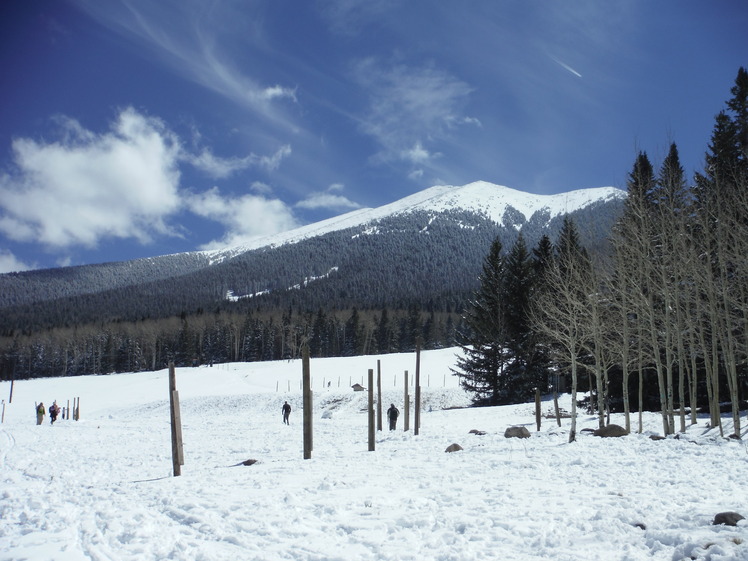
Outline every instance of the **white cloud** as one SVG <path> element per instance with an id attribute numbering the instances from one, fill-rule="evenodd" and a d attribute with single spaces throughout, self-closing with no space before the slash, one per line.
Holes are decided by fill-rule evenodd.
<path id="1" fill-rule="evenodd" d="M 276 85 L 271 87 L 265 88 L 261 93 L 261 99 L 268 100 L 272 100 L 278 98 L 284 98 L 293 100 L 295 102 L 297 101 L 296 96 L 296 88 L 291 88 L 283 87 L 279 85 Z"/>
<path id="2" fill-rule="evenodd" d="M 249 194 L 238 197 L 223 197 L 218 188 L 214 187 L 206 192 L 192 196 L 188 202 L 190 210 L 197 215 L 219 222 L 226 228 L 226 234 L 219 240 L 215 240 L 203 245 L 200 249 L 215 249 L 236 246 L 255 238 L 290 230 L 300 225 L 290 208 L 280 200 Z"/>
<path id="3" fill-rule="evenodd" d="M 284 145 L 272 155 L 268 156 L 260 156 L 252 154 L 242 158 L 222 158 L 215 156 L 210 149 L 204 149 L 197 155 L 186 153 L 182 156 L 187 162 L 214 178 L 226 178 L 237 172 L 254 167 L 264 168 L 268 171 L 273 171 L 279 167 L 282 160 L 291 154 L 291 149 L 289 145 Z"/>
<path id="4" fill-rule="evenodd" d="M 417 141 L 412 147 L 401 152 L 401 158 L 404 160 L 409 161 L 415 164 L 421 164 L 427 162 L 433 158 L 441 156 L 439 153 L 433 154 L 431 153 L 423 147 L 420 141 Z"/>
<path id="5" fill-rule="evenodd" d="M 21 138 L 12 142 L 15 172 L 0 176 L 0 231 L 13 240 L 27 242 L 31 241 L 57 248 L 79 245 L 94 247 L 101 238 L 133 238 L 145 244 L 155 234 L 174 234 L 165 220 L 181 207 L 178 191 L 180 175 L 178 168 L 181 149 L 178 138 L 166 128 L 160 120 L 142 115 L 131 109 L 124 109 L 108 132 L 100 135 L 86 130 L 71 119 L 60 120 L 64 133 L 62 141 L 47 143 Z"/>
<path id="6" fill-rule="evenodd" d="M 13 253 L 8 250 L 0 250 L 0 274 L 15 272 L 19 272 L 34 269 L 35 267 L 28 265 L 17 258 Z"/>
<path id="7" fill-rule="evenodd" d="M 361 205 L 349 199 L 343 195 L 335 194 L 344 191 L 344 185 L 337 183 L 329 186 L 328 189 L 322 192 L 315 192 L 310 194 L 304 199 L 295 204 L 294 207 L 313 210 L 316 209 L 342 210 L 347 210 L 361 208 Z"/>

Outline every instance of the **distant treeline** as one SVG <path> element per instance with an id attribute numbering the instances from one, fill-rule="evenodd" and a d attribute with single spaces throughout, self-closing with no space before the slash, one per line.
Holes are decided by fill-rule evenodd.
<path id="1" fill-rule="evenodd" d="M 249 362 L 299 358 L 303 341 L 308 343 L 312 357 L 351 356 L 413 351 L 419 338 L 423 349 L 432 349 L 453 346 L 455 331 L 460 325 L 460 315 L 453 312 L 424 311 L 414 306 L 407 310 L 362 310 L 354 309 L 329 312 L 320 309 L 316 312 L 299 313 L 289 310 L 284 313 L 233 314 L 220 312 L 162 319 L 75 328 L 59 328 L 27 338 L 16 337 L 0 356 L 0 371 L 3 379 L 17 379 L 157 370 L 174 361 L 178 367 L 241 361 Z"/>

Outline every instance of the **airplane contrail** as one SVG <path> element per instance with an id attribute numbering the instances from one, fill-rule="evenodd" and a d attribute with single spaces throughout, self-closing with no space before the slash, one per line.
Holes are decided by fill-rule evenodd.
<path id="1" fill-rule="evenodd" d="M 551 57 L 552 59 L 553 60 L 563 68 L 576 76 L 582 79 L 582 75 L 571 67 L 558 59 L 554 57 Z"/>

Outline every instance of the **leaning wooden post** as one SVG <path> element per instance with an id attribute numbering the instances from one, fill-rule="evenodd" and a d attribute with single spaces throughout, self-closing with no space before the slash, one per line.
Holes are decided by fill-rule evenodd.
<path id="1" fill-rule="evenodd" d="M 14 371 L 11 379 L 10 392 L 8 404 L 12 403 L 13 392 L 14 384 L 15 373 Z"/>
<path id="2" fill-rule="evenodd" d="M 407 369 L 404 373 L 404 431 L 408 431 L 410 427 L 409 425 L 410 413 L 410 404 L 408 390 L 408 373 Z"/>
<path id="3" fill-rule="evenodd" d="M 2 400 L 2 418 L 0 419 L 0 423 L 4 423 L 5 405 L 5 400 Z"/>
<path id="4" fill-rule="evenodd" d="M 369 369 L 368 372 L 368 451 L 375 451 L 375 437 L 374 392 L 373 384 L 374 380 L 373 369 Z"/>
<path id="5" fill-rule="evenodd" d="M 539 432 L 541 429 L 541 400 L 540 389 L 536 387 L 535 398 L 535 410 L 537 430 Z"/>
<path id="6" fill-rule="evenodd" d="M 414 434 L 419 436 L 420 422 L 421 396 L 420 376 L 420 338 L 416 345 L 416 363 L 415 386 L 415 401 L 414 424 Z"/>
<path id="7" fill-rule="evenodd" d="M 382 432 L 382 398 L 381 375 L 381 361 L 377 359 L 377 406 L 376 410 L 377 420 L 377 430 Z"/>
<path id="8" fill-rule="evenodd" d="M 302 374 L 303 396 L 303 459 L 311 459 L 311 455 L 313 447 L 313 430 L 312 426 L 313 418 L 313 401 L 312 397 L 309 349 L 305 342 L 302 349 Z"/>
<path id="9" fill-rule="evenodd" d="M 176 381 L 175 366 L 173 362 L 169 362 L 169 383 L 171 428 L 172 450 L 173 472 L 175 477 L 181 475 L 181 467 L 184 463 L 182 438 L 181 421 L 178 392 L 176 389 Z"/>

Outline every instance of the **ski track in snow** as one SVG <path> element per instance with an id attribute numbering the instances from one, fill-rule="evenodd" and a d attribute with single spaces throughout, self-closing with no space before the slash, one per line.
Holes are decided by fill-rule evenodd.
<path id="1" fill-rule="evenodd" d="M 748 559 L 748 524 L 729 527 L 710 525 L 715 513 L 733 509 L 748 516 L 745 472 L 748 456 L 744 443 L 721 438 L 702 421 L 685 438 L 654 441 L 647 437 L 662 425 L 658 414 L 645 414 L 647 433 L 605 440 L 581 433 L 576 443 L 568 444 L 568 419 L 560 428 L 548 418 L 535 433 L 534 404 L 474 409 L 443 409 L 469 402 L 453 378 L 443 379 L 445 352 L 432 364 L 423 352 L 424 365 L 444 387 L 424 387 L 420 435 L 404 432 L 402 414 L 396 431 L 376 432 L 376 452 L 367 451 L 367 394 L 336 387 L 315 389 L 313 459 L 302 460 L 303 445 L 299 362 L 232 365 L 232 369 L 178 369 L 185 459 L 181 477 L 172 477 L 166 372 L 16 382 L 14 397 L 0 431 L 0 559 L 5 560 L 331 560 L 612 560 L 691 559 L 719 561 Z M 35 426 L 34 399 L 76 394 L 83 393 L 81 420 Z M 349 378 L 353 358 L 312 362 L 312 370 L 323 364 L 328 381 Z M 383 377 L 383 411 L 392 401 L 403 411 L 400 384 L 389 374 Z M 503 438 L 506 426 L 526 425 L 533 435 L 525 440 Z M 280 407 L 286 398 L 293 407 L 290 426 L 282 425 Z M 597 426 L 595 416 L 581 416 L 578 428 Z M 381 361 L 413 360 L 413 356 L 386 355 Z M 443 450 L 455 441 L 465 450 L 449 454 Z M 235 465 L 249 458 L 259 460 L 252 466 Z M 471 428 L 486 431 L 484 436 L 469 434 Z M 297 369 L 296 379 L 281 385 Z"/>

